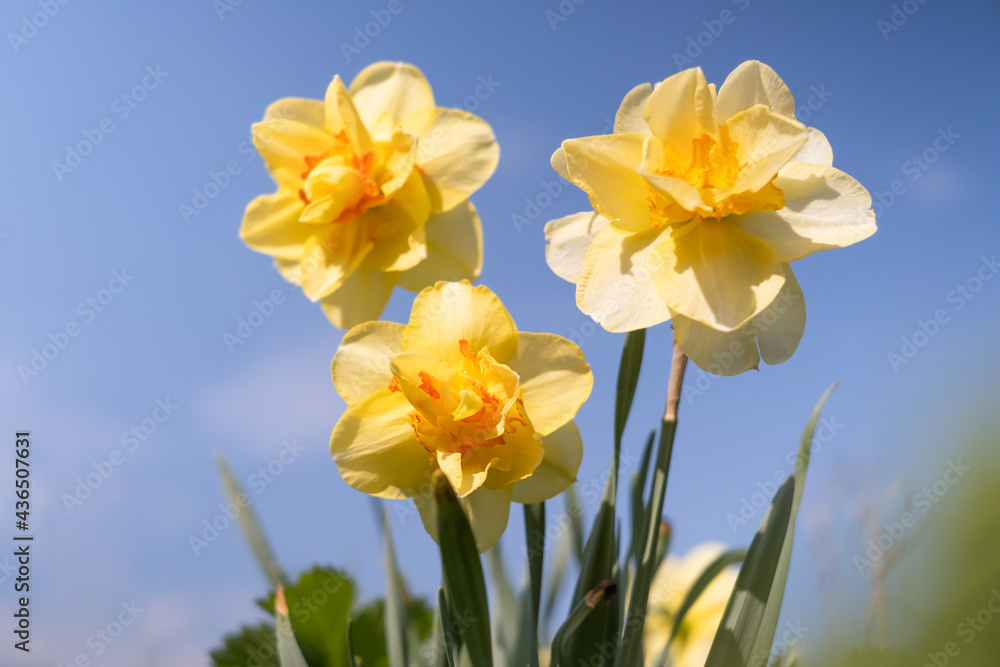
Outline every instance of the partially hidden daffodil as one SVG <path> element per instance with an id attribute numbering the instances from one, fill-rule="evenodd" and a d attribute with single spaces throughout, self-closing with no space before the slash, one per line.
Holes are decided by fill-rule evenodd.
<path id="1" fill-rule="evenodd" d="M 342 478 L 355 489 L 384 498 L 413 498 L 428 532 L 436 538 L 436 520 L 431 477 L 439 470 L 453 487 L 470 521 L 480 552 L 495 544 L 506 527 L 511 502 L 538 503 L 558 494 L 574 481 L 582 458 L 582 442 L 573 418 L 590 393 L 594 379 L 578 345 L 554 334 L 519 332 L 506 308 L 490 289 L 465 282 L 440 282 L 417 294 L 408 325 L 371 321 L 348 330 L 332 362 L 333 384 L 348 406 L 332 433 L 330 448 Z"/>
<path id="2" fill-rule="evenodd" d="M 257 197 L 248 205 L 239 235 L 251 249 L 273 256 L 278 269 L 287 280 L 299 285 L 310 300 L 319 302 L 332 324 L 344 329 L 379 317 L 395 285 L 417 292 L 439 280 L 477 279 L 482 264 L 482 233 L 477 211 L 468 198 L 493 174 L 500 154 L 491 127 L 475 115 L 460 110 L 437 107 L 429 84 L 416 66 L 381 61 L 362 70 L 348 88 L 337 75 L 327 89 L 325 100 L 286 98 L 273 103 L 252 130 L 253 140 L 278 188 L 275 193 Z"/>
<path id="3" fill-rule="evenodd" d="M 736 68 L 717 91 L 698 67 L 683 71 L 655 85 L 640 85 L 628 93 L 615 116 L 614 134 L 566 140 L 551 158 L 556 172 L 585 191 L 594 210 L 553 220 L 546 227 L 548 265 L 556 274 L 576 284 L 577 306 L 609 331 L 622 332 L 648 327 L 672 319 L 679 348 L 697 365 L 719 375 L 734 375 L 756 367 L 761 359 L 772 365 L 787 360 L 797 347 L 805 327 L 805 301 L 789 263 L 821 250 L 847 246 L 871 236 L 877 229 L 868 191 L 853 178 L 832 166 L 832 149 L 822 132 L 796 121 L 794 100 L 787 86 L 769 66 L 750 60 Z"/>
<path id="4" fill-rule="evenodd" d="M 735 567 L 726 568 L 716 576 L 685 615 L 670 647 L 668 661 L 660 661 L 661 655 L 666 646 L 679 610 L 689 590 L 706 568 L 724 552 L 725 546 L 720 543 L 704 543 L 693 548 L 682 557 L 669 555 L 659 567 L 651 585 L 650 600 L 643 637 L 646 666 L 667 664 L 673 667 L 704 667 L 715 635 L 737 579 L 738 571 Z"/>

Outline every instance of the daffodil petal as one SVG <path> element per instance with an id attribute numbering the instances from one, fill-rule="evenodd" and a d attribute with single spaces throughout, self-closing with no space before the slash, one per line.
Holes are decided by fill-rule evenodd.
<path id="1" fill-rule="evenodd" d="M 388 388 L 393 377 L 390 368 L 390 358 L 401 351 L 401 339 L 404 325 L 391 322 L 369 321 L 352 328 L 345 334 L 332 361 L 331 370 L 333 382 L 341 398 L 350 406 L 359 404 L 372 394 L 382 389 Z"/>
<path id="2" fill-rule="evenodd" d="M 502 449 L 502 453 L 508 458 L 509 462 L 494 467 L 490 471 L 484 486 L 489 489 L 497 489 L 514 484 L 531 477 L 543 460 L 544 452 L 541 439 L 530 427 L 518 424 L 512 425 L 508 424 L 508 429 L 503 438 L 504 444 L 499 446 L 476 448 L 482 450 L 493 450 Z"/>
<path id="3" fill-rule="evenodd" d="M 581 350 L 575 343 L 555 334 L 521 332 L 519 336 L 517 353 L 508 364 L 520 377 L 525 410 L 536 432 L 545 437 L 572 419 L 591 393 L 593 382 L 593 376 Z"/>
<path id="4" fill-rule="evenodd" d="M 719 89 L 715 107 L 716 117 L 720 125 L 733 116 L 754 106 L 760 104 L 767 106 L 773 113 L 795 118 L 795 102 L 789 88 L 775 71 L 765 64 L 755 60 L 744 62 L 731 72 Z"/>
<path id="5" fill-rule="evenodd" d="M 824 134 L 816 128 L 809 127 L 806 131 L 808 136 L 804 145 L 791 157 L 790 162 L 806 162 L 828 166 L 832 166 L 833 162 L 833 153 L 831 145 Z"/>
<path id="6" fill-rule="evenodd" d="M 784 193 L 785 205 L 781 210 L 751 213 L 734 219 L 735 224 L 745 231 L 761 239 L 772 247 L 781 261 L 790 262 L 821 250 L 848 246 L 871 236 L 876 230 L 875 216 L 871 208 L 871 197 L 865 188 L 849 175 L 832 167 L 803 162 L 790 162 L 780 172 L 774 183 Z"/>
<path id="7" fill-rule="evenodd" d="M 400 498 L 412 495 L 428 482 L 434 469 L 431 456 L 415 439 L 409 416 L 412 407 L 401 394 L 382 389 L 355 405 L 348 408 L 337 423 L 331 438 L 330 449 L 341 475 L 348 484 L 361 491 L 381 497 Z"/>
<path id="8" fill-rule="evenodd" d="M 336 291 L 358 267 L 373 246 L 360 221 L 353 221 L 348 223 L 324 225 L 320 227 L 312 227 L 313 233 L 306 243 L 301 259 L 301 285 L 305 296 L 314 302 Z"/>
<path id="9" fill-rule="evenodd" d="M 410 116 L 435 107 L 435 102 L 432 90 L 423 73 L 411 64 L 399 62 L 378 62 L 363 69 L 350 84 L 350 92 L 360 116 L 368 127 L 374 128 L 378 125 L 383 114 L 387 114 L 391 120 L 388 128 L 390 132 L 400 125 Z M 412 133 L 417 134 L 414 129 L 405 128 Z"/>
<path id="10" fill-rule="evenodd" d="M 325 104 L 319 100 L 289 97 L 277 100 L 266 108 L 263 120 L 287 120 L 300 122 L 325 131 Z"/>
<path id="11" fill-rule="evenodd" d="M 666 235 L 656 245 L 655 253 L 650 255 L 649 267 L 660 295 L 670 309 L 717 330 L 730 331 L 738 328 L 773 301 L 785 280 L 780 261 L 769 245 L 742 230 L 727 220 L 705 219 L 688 224 L 695 225 L 672 238 Z"/>
<path id="12" fill-rule="evenodd" d="M 670 313 L 654 282 L 649 265 L 662 234 L 660 230 L 652 229 L 642 233 L 625 235 L 609 227 L 599 233 L 587 251 L 577 282 L 576 302 L 579 308 L 607 330 L 613 332 L 625 332 L 650 327 L 668 320 Z"/>
<path id="13" fill-rule="evenodd" d="M 653 86 L 649 83 L 643 83 L 630 90 L 624 98 L 616 114 L 614 124 L 614 133 L 621 134 L 651 134 L 643 116 L 643 109 L 653 91 Z"/>
<path id="14" fill-rule="evenodd" d="M 566 159 L 570 180 L 586 192 L 594 209 L 610 221 L 612 225 L 625 231 L 637 231 L 648 227 L 650 218 L 647 186 L 637 170 L 643 159 L 643 143 L 646 137 L 638 134 L 615 134 L 588 137 L 564 141 L 562 146 Z"/>
<path id="15" fill-rule="evenodd" d="M 512 318 L 498 297 L 486 286 L 473 286 L 466 281 L 456 282 L 440 282 L 418 294 L 413 305 L 409 323 L 403 333 L 403 349 L 432 351 L 449 364 L 457 364 L 462 358 L 459 341 L 467 341 L 469 351 L 474 354 L 486 346 L 497 362 L 506 363 L 517 351 L 518 333 Z"/>
<path id="16" fill-rule="evenodd" d="M 714 110 L 714 96 L 700 68 L 692 68 L 673 75 L 656 86 L 650 95 L 643 110 L 643 117 L 652 134 L 660 138 L 673 159 L 682 165 L 689 161 L 692 150 L 691 139 L 703 135 L 717 137 L 718 133 Z"/>
<path id="17" fill-rule="evenodd" d="M 565 280 L 576 283 L 590 245 L 596 238 L 610 223 L 596 212 L 589 211 L 574 214 L 550 221 L 546 225 L 544 231 L 547 243 L 546 248 L 546 261 L 552 271 Z"/>
<path id="18" fill-rule="evenodd" d="M 295 194 L 282 191 L 273 194 L 258 196 L 247 206 L 240 232 L 240 237 L 248 246 L 257 251 L 271 255 L 277 258 L 293 260 L 302 256 L 306 243 L 315 231 L 307 226 L 298 224 L 297 221 L 304 207 L 302 200 Z"/>
<path id="19" fill-rule="evenodd" d="M 391 202 L 371 209 L 363 216 L 373 242 L 372 250 L 367 260 L 372 267 L 384 271 L 402 271 L 412 268 L 426 259 L 428 255 L 426 241 L 425 224 L 430 213 L 430 200 L 419 173 L 413 171 L 403 188 L 398 191 Z"/>
<path id="20" fill-rule="evenodd" d="M 295 120 L 285 120 L 271 119 L 252 124 L 252 135 L 254 144 L 273 175 L 278 170 L 285 170 L 289 176 L 299 174 L 308 168 L 305 158 L 322 156 L 335 146 L 335 138 L 325 131 L 308 124 Z"/>
<path id="21" fill-rule="evenodd" d="M 360 156 L 372 151 L 373 147 L 372 141 L 367 129 L 358 112 L 349 92 L 338 75 L 334 77 L 326 92 L 325 103 L 325 121 L 327 132 L 334 136 L 343 135 L 349 142 L 355 154 Z"/>
<path id="22" fill-rule="evenodd" d="M 490 125 L 475 115 L 455 109 L 438 109 L 436 118 L 431 128 L 419 136 L 418 163 L 430 193 L 434 212 L 448 211 L 466 199 L 483 185 L 495 171 L 499 158 L 499 148 Z"/>
<path id="23" fill-rule="evenodd" d="M 417 292 L 441 280 L 451 281 L 468 280 L 472 281 L 478 278 L 482 269 L 483 253 L 483 242 L 481 222 L 475 207 L 470 201 L 466 201 L 446 212 L 433 214 L 429 217 L 425 225 L 427 255 L 425 260 L 399 274 L 399 283 L 403 288 Z"/>
<path id="24" fill-rule="evenodd" d="M 337 290 L 320 301 L 322 307 L 329 320 L 338 328 L 347 329 L 366 321 L 378 319 L 385 307 L 396 283 L 396 274 L 374 270 L 362 263 Z"/>
<path id="25" fill-rule="evenodd" d="M 738 144 L 742 164 L 731 193 L 754 192 L 764 187 L 805 143 L 808 138 L 804 126 L 791 118 L 773 113 L 765 105 L 757 105 L 730 118 L 725 125 L 731 140 Z"/>
<path id="26" fill-rule="evenodd" d="M 509 517 L 512 494 L 512 486 L 508 486 L 495 490 L 480 488 L 473 493 L 458 500 L 469 521 L 479 552 L 483 553 L 495 545 L 505 530 Z M 430 494 L 425 497 L 414 498 L 426 531 L 438 543 L 436 504 Z"/>
<path id="27" fill-rule="evenodd" d="M 724 332 L 713 329 L 676 313 L 672 320 L 676 340 L 682 351 L 700 368 L 716 375 L 733 376 L 757 367 L 760 359 L 772 365 L 784 362 L 795 352 L 804 332 L 806 315 L 804 295 L 790 267 L 786 263 L 783 267 L 785 282 L 776 298 L 766 308 L 738 330 Z"/>
<path id="28" fill-rule="evenodd" d="M 550 159 L 550 163 L 554 170 L 565 180 L 572 182 L 572 180 L 569 174 L 565 152 L 560 145 L 560 148 L 556 149 Z"/>
<path id="29" fill-rule="evenodd" d="M 542 438 L 544 457 L 542 461 L 530 477 L 513 484 L 513 501 L 528 504 L 541 502 L 553 498 L 574 482 L 582 460 L 583 452 L 582 440 L 575 422 L 570 421 Z"/>
<path id="30" fill-rule="evenodd" d="M 686 212 L 701 211 L 705 213 L 711 213 L 711 207 L 705 204 L 698 189 L 682 179 L 657 173 L 667 166 L 669 158 L 665 155 L 662 143 L 657 137 L 648 137 L 643 145 L 643 159 L 638 172 L 652 188 L 677 204 Z M 690 213 L 685 213 L 681 216 L 688 220 L 692 217 Z"/>

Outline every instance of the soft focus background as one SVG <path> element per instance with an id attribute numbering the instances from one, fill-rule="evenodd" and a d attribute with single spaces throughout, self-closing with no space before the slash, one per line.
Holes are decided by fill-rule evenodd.
<path id="1" fill-rule="evenodd" d="M 955 445 L 969 432 L 996 434 L 980 417 L 997 409 L 1000 317 L 997 206 L 999 7 L 993 0 L 811 3 L 715 0 L 701 3 L 588 0 L 495 3 L 406 0 L 345 3 L 203 0 L 160 3 L 17 0 L 5 4 L 0 62 L 3 84 L 0 248 L 2 432 L 12 446 L 14 430 L 32 430 L 33 634 L 31 657 L 14 654 L 9 637 L 13 558 L 0 555 L 3 616 L 0 664 L 69 665 L 82 653 L 96 665 L 202 666 L 221 633 L 263 616 L 251 603 L 267 586 L 235 526 L 229 525 L 196 553 L 189 541 L 220 515 L 223 499 L 212 457 L 222 452 L 249 489 L 283 566 L 293 574 L 318 561 L 344 567 L 358 578 L 363 599 L 383 591 L 381 548 L 370 500 L 342 482 L 327 450 L 329 434 L 344 407 L 329 379 L 329 363 L 343 333 L 236 236 L 246 203 L 274 187 L 249 142 L 249 129 L 270 102 L 284 96 L 321 97 L 334 73 L 348 80 L 373 60 L 406 60 L 425 71 L 440 105 L 472 110 L 493 125 L 501 147 L 500 168 L 474 199 L 483 217 L 486 255 L 482 281 L 500 294 L 522 330 L 554 332 L 577 340 L 594 368 L 595 391 L 579 418 L 586 451 L 579 478 L 588 520 L 610 458 L 614 381 L 623 337 L 600 332 L 574 305 L 572 288 L 544 265 L 544 222 L 588 207 L 585 196 L 551 171 L 548 157 L 564 138 L 606 133 L 622 96 L 633 86 L 697 65 L 717 84 L 744 59 L 759 59 L 776 68 L 796 96 L 800 119 L 827 133 L 838 166 L 866 184 L 876 200 L 880 232 L 854 248 L 812 256 L 794 266 L 809 303 L 809 323 L 798 353 L 787 363 L 726 380 L 690 368 L 666 507 L 680 553 L 704 540 L 749 544 L 776 472 L 792 470 L 790 455 L 814 401 L 838 377 L 843 383 L 829 404 L 807 485 L 785 611 L 796 641 L 821 645 L 832 631 L 819 609 L 857 611 L 841 618 L 860 636 L 876 569 L 858 563 L 902 510 L 930 520 L 954 485 L 989 470 Z M 404 571 L 417 594 L 430 595 L 440 582 L 436 548 L 405 502 L 388 507 Z M 625 449 L 633 458 L 662 410 L 670 329 L 653 329 Z M 243 344 L 227 346 L 225 337 L 276 289 L 283 300 Z M 12 455 L 0 456 L 4 541 L 13 531 Z M 110 646 L 92 637 L 132 602 L 143 611 Z M 520 571 L 521 515 L 516 506 L 504 544 L 514 570 Z M 413 294 L 397 290 L 383 318 L 405 322 Z M 34 375 L 23 371 L 51 340 L 65 344 Z M 937 485 L 960 455 L 970 472 Z M 912 500 L 926 486 L 935 499 L 925 511 Z M 118 293 L 104 292 L 116 271 L 129 281 Z M 71 321 L 80 331 L 74 338 L 60 336 Z M 563 505 L 550 502 L 550 521 Z M 888 623 L 907 623 L 891 610 Z"/>

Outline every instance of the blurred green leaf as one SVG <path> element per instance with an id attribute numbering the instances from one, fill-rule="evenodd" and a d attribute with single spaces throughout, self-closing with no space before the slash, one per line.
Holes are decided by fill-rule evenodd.
<path id="1" fill-rule="evenodd" d="M 442 640 L 444 647 L 443 654 L 445 657 L 447 667 L 456 667 L 456 663 L 457 645 L 455 633 L 455 621 L 451 615 L 445 592 L 443 586 L 439 590 L 438 600 L 439 602 L 439 612 L 441 620 Z"/>
<path id="2" fill-rule="evenodd" d="M 281 667 L 309 667 L 303 654 L 298 644 L 290 622 L 287 609 L 284 604 L 282 589 L 278 588 L 276 600 L 276 638 L 279 661 Z M 331 654 L 325 662 L 314 662 L 315 665 L 324 664 L 333 665 Z M 343 654 L 337 656 L 337 662 L 343 662 Z M 343 636 L 341 636 L 341 646 L 345 645 Z"/>
<path id="3" fill-rule="evenodd" d="M 289 620 L 300 648 L 310 665 L 317 667 L 323 666 L 332 667 L 341 665 L 346 651 L 346 631 L 348 619 L 351 615 L 354 586 L 352 580 L 344 573 L 333 568 L 315 567 L 301 576 L 298 582 L 283 589 L 289 612 Z"/>
<path id="4" fill-rule="evenodd" d="M 262 623 L 254 626 L 243 626 L 238 633 L 225 636 L 223 640 L 223 647 L 212 651 L 210 655 L 214 667 L 245 667 L 249 665 L 259 665 L 259 667 L 279 667 L 275 626 L 267 623 Z"/>
<path id="5" fill-rule="evenodd" d="M 527 589 L 529 593 L 530 606 L 527 613 L 522 614 L 521 633 L 527 637 L 528 667 L 538 667 L 538 620 L 540 611 L 546 530 L 545 504 L 543 502 L 524 506 L 529 578 Z"/>
<path id="6" fill-rule="evenodd" d="M 386 553 L 386 576 L 385 631 L 388 660 L 390 667 L 409 667 L 407 640 L 407 625 L 405 599 L 402 577 L 398 569 L 391 532 L 386 512 L 383 505 L 381 511 L 381 521 Z"/>
<path id="7" fill-rule="evenodd" d="M 585 622 L 592 614 L 601 609 L 607 608 L 617 593 L 617 585 L 612 580 L 606 580 L 599 583 L 594 589 L 590 591 L 574 606 L 566 620 L 557 632 L 552 643 L 551 663 L 552 667 L 568 667 L 577 664 L 568 658 L 569 638 L 581 630 Z M 602 657 L 600 664 L 605 664 Z"/>

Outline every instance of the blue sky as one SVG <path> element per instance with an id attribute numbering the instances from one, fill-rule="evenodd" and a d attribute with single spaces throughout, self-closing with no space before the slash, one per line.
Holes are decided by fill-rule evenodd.
<path id="1" fill-rule="evenodd" d="M 349 79 L 371 61 L 409 60 L 426 72 L 441 106 L 465 106 L 493 124 L 502 151 L 497 173 L 474 197 L 486 232 L 483 282 L 500 294 L 522 330 L 576 336 L 595 371 L 595 391 L 578 419 L 586 438 L 581 484 L 600 478 L 610 456 L 613 388 L 622 337 L 598 331 L 574 305 L 573 287 L 550 272 L 544 262 L 543 222 L 587 208 L 586 197 L 552 173 L 548 157 L 564 138 L 604 133 L 625 91 L 696 64 L 716 83 L 742 61 L 757 58 L 776 68 L 795 94 L 802 119 L 827 133 L 838 166 L 865 184 L 882 207 L 876 236 L 847 250 L 818 254 L 794 265 L 810 309 L 805 337 L 791 361 L 726 380 L 691 371 L 666 505 L 681 553 L 702 540 L 748 544 L 760 514 L 734 531 L 727 520 L 785 461 L 815 400 L 837 378 L 843 383 L 827 409 L 835 433 L 817 454 L 810 474 L 788 597 L 788 614 L 816 615 L 817 573 L 837 570 L 843 590 L 862 596 L 868 585 L 850 563 L 863 545 L 856 513 L 867 488 L 877 496 L 898 478 L 906 488 L 933 479 L 947 466 L 946 442 L 997 397 L 1000 280 L 988 263 L 1000 250 L 995 198 L 1000 8 L 987 0 L 813 3 L 716 0 L 702 3 L 581 2 L 442 3 L 406 0 L 367 43 L 355 37 L 391 4 L 386 0 L 345 3 L 187 0 L 165 3 L 16 1 L 4 12 L 0 67 L 6 92 L 2 126 L 0 276 L 3 314 L 1 391 L 4 433 L 27 428 L 33 433 L 35 649 L 27 661 L 3 644 L 0 662 L 29 665 L 70 664 L 81 652 L 98 664 L 201 665 L 218 635 L 260 615 L 250 602 L 266 586 L 236 528 L 229 528 L 196 556 L 188 543 L 223 502 L 212 459 L 223 452 L 243 482 L 278 459 L 287 440 L 302 448 L 253 498 L 284 567 L 294 573 L 317 561 L 345 567 L 359 579 L 362 598 L 381 593 L 383 574 L 370 502 L 341 481 L 327 450 L 329 434 L 344 406 L 329 380 L 329 363 L 343 334 L 237 236 L 244 206 L 256 195 L 274 190 L 258 156 L 248 150 L 249 129 L 270 102 L 284 96 L 321 97 L 334 73 Z M 625 447 L 635 452 L 662 409 L 670 330 L 664 325 L 648 332 L 647 357 Z M 390 509 L 404 569 L 417 593 L 428 594 L 438 586 L 437 551 L 414 514 Z M 276 289 L 282 301 L 243 344 L 228 350 L 224 335 Z M 133 601 L 144 611 L 99 657 L 87 639 Z M 61 498 L 117 451 L 119 463 L 83 503 L 69 510 Z M 941 310 L 943 322 L 904 365 L 889 362 Z M 19 373 L 51 339 L 64 346 L 36 376 Z M 413 294 L 397 290 L 382 318 L 405 322 Z M 818 566 L 812 534 L 827 534 L 825 520 L 837 527 L 826 565 Z M 514 511 L 506 546 L 512 557 L 519 548 L 521 517 Z M 182 216 L 198 192 L 213 195 L 197 216 Z M 529 226 L 514 225 L 532 201 L 545 204 Z M 9 489 L 11 457 L 2 458 L 0 480 Z M 91 143 L 77 163 L 66 147 Z M 563 185 L 557 197 L 541 197 L 554 182 Z M 483 78 L 493 90 L 474 98 Z M 122 437 L 135 426 L 145 439 Z"/>

